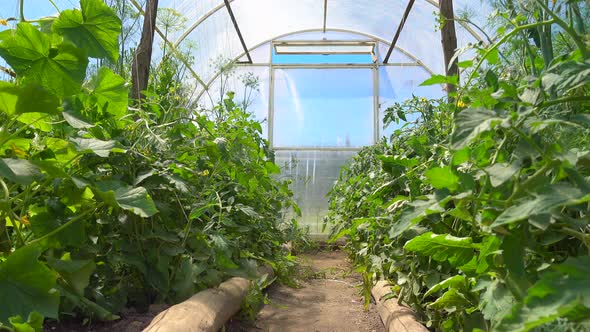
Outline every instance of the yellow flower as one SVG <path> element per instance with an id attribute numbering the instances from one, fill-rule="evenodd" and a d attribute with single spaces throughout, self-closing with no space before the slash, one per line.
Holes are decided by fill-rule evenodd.
<path id="1" fill-rule="evenodd" d="M 18 147 L 13 143 L 11 146 L 12 149 L 14 153 L 20 157 L 24 158 L 28 157 L 28 154 L 23 150 Z"/>
<path id="2" fill-rule="evenodd" d="M 8 21 L 5 19 L 0 19 L 0 25 L 6 26 L 8 25 Z"/>
<path id="3" fill-rule="evenodd" d="M 30 225 L 29 217 L 26 215 L 21 218 L 20 217 L 20 222 L 25 225 L 27 226 L 31 226 Z"/>
<path id="4" fill-rule="evenodd" d="M 199 173 L 201 176 L 208 176 L 209 174 L 209 170 L 205 170 Z"/>
<path id="5" fill-rule="evenodd" d="M 462 108 L 466 107 L 466 105 L 463 101 L 459 100 L 457 103 L 457 107 Z"/>

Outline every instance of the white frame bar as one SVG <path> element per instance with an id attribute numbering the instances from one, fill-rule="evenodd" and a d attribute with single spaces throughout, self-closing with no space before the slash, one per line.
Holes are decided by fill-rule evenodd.
<path id="1" fill-rule="evenodd" d="M 277 47 L 313 47 L 332 46 L 336 47 L 341 46 L 367 46 L 371 47 L 371 52 L 362 51 L 364 52 L 329 52 L 326 54 L 369 54 L 374 55 L 377 48 L 377 42 L 369 40 L 321 40 L 300 40 L 278 41 L 274 40 L 271 44 L 277 55 L 288 54 L 325 54 L 322 52 L 279 52 Z"/>
<path id="2" fill-rule="evenodd" d="M 305 29 L 280 35 L 268 40 L 262 42 L 249 49 L 250 52 L 274 41 L 275 40 L 296 34 L 311 32 L 321 32 L 323 29 Z M 344 33 L 355 34 L 369 38 L 375 41 L 380 42 L 386 45 L 390 45 L 390 42 L 379 37 L 354 30 L 340 29 L 327 29 L 327 31 L 342 32 Z M 403 49 L 397 46 L 394 48 L 416 62 L 417 66 L 421 67 L 432 76 L 436 73 L 421 61 L 417 57 Z M 199 100 L 202 96 L 209 88 L 214 81 L 220 76 L 220 72 L 218 72 L 205 84 L 203 84 L 203 90 L 199 92 L 195 100 Z M 231 60 L 237 64 L 240 64 L 239 59 L 245 55 L 245 51 Z M 398 66 L 398 64 L 394 63 L 385 64 L 379 63 L 377 65 L 383 66 L 385 65 Z M 247 64 L 251 66 L 255 66 L 258 64 Z M 411 65 L 413 64 L 403 64 L 400 66 Z M 272 45 L 271 48 L 271 60 L 272 58 Z M 272 66 L 268 63 L 269 68 Z"/>

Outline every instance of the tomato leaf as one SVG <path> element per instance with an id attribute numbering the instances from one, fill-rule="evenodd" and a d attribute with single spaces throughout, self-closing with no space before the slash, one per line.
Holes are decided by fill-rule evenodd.
<path id="1" fill-rule="evenodd" d="M 440 291 L 444 289 L 453 288 L 459 289 L 465 292 L 468 288 L 468 281 L 466 277 L 462 275 L 457 275 L 448 278 L 438 283 L 433 286 L 424 294 L 424 298 L 428 297 L 428 296 Z"/>
<path id="2" fill-rule="evenodd" d="M 573 321 L 587 317 L 590 307 L 590 291 L 588 287 L 590 283 L 590 256 L 576 257 L 570 257 L 563 263 L 552 266 L 551 270 L 543 274 L 540 280 L 529 289 L 523 304 L 516 306 L 511 315 L 500 323 L 497 331 L 528 331 L 535 327 L 555 320 L 560 317 L 564 317 Z"/>
<path id="3" fill-rule="evenodd" d="M 590 201 L 590 192 L 586 192 L 568 184 L 562 183 L 558 183 L 533 194 L 533 198 L 524 199 L 517 204 L 509 207 L 495 220 L 492 226 L 499 226 L 512 223 L 529 218 L 530 216 L 548 213 L 557 208 L 574 205 Z"/>
<path id="4" fill-rule="evenodd" d="M 422 86 L 429 86 L 439 84 L 451 84 L 456 85 L 458 84 L 458 80 L 457 76 L 434 75 L 433 75 L 432 77 L 426 80 L 419 85 Z"/>
<path id="5" fill-rule="evenodd" d="M 474 249 L 478 246 L 473 243 L 471 238 L 467 237 L 460 238 L 447 234 L 438 235 L 431 232 L 427 232 L 410 240 L 404 245 L 404 249 L 408 251 L 413 251 L 423 255 L 429 256 L 438 261 L 447 261 L 454 266 L 461 266 L 469 262 L 475 254 Z"/>
<path id="6" fill-rule="evenodd" d="M 505 120 L 499 117 L 497 113 L 493 111 L 480 108 L 462 110 L 457 116 L 454 131 L 452 135 L 452 147 L 456 150 L 461 149 L 467 146 L 481 134 L 494 128 Z"/>
<path id="7" fill-rule="evenodd" d="M 435 167 L 428 170 L 424 174 L 432 186 L 437 189 L 442 189 L 446 188 L 453 192 L 458 189 L 459 185 L 459 177 L 453 173 L 450 167 Z"/>
<path id="8" fill-rule="evenodd" d="M 455 288 L 451 288 L 435 301 L 429 304 L 428 307 L 432 309 L 441 310 L 445 310 L 449 312 L 453 312 L 458 310 L 463 309 L 472 305 L 465 294 Z"/>

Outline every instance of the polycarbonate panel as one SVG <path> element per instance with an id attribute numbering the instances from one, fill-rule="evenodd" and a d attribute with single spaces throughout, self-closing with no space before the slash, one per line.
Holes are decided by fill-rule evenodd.
<path id="1" fill-rule="evenodd" d="M 373 104 L 373 70 L 369 68 L 351 69 L 335 69 L 275 69 L 274 75 L 274 92 L 273 147 L 359 147 L 372 144 L 373 140 L 374 119 Z"/>
<path id="2" fill-rule="evenodd" d="M 412 58 L 406 54 L 402 53 L 399 49 L 395 48 L 392 52 L 390 57 L 388 63 L 392 64 L 393 63 L 416 63 L 416 60 Z M 383 63 L 384 60 L 390 47 L 390 44 L 381 43 L 378 43 L 378 47 L 379 63 Z"/>
<path id="3" fill-rule="evenodd" d="M 444 73 L 444 62 L 441 41 L 441 33 L 436 27 L 438 23 L 436 13 L 438 13 L 438 9 L 427 2 L 423 0 L 416 1 L 405 25 L 403 33 L 400 36 L 396 45 L 412 54 L 419 59 L 435 73 Z"/>
<path id="4" fill-rule="evenodd" d="M 228 13 L 226 10 L 219 10 L 195 29 L 188 36 L 182 43 L 191 43 L 195 46 L 193 55 L 195 63 L 193 67 L 196 73 L 207 83 L 219 72 L 219 64 L 225 64 L 232 60 L 235 56 L 240 54 L 243 50 Z"/>
<path id="5" fill-rule="evenodd" d="M 210 11 L 219 6 L 224 4 L 224 2 L 219 0 L 203 0 L 193 1 L 171 0 L 159 0 L 158 7 L 161 8 L 171 8 L 182 14 L 186 18 L 188 23 L 187 28 L 194 22 Z"/>
<path id="6" fill-rule="evenodd" d="M 398 27 L 408 2 L 408 0 L 377 0 L 369 1 L 347 0 L 328 0 L 327 23 L 327 28 L 351 30 L 371 35 L 390 41 L 393 37 Z"/>
<path id="7" fill-rule="evenodd" d="M 495 30 L 488 24 L 487 18 L 494 10 L 491 5 L 489 0 L 456 0 L 453 2 L 454 6 L 455 17 L 468 17 L 470 21 L 476 24 L 481 29 L 482 29 L 488 33 Z M 484 34 L 475 27 L 469 25 L 482 39 L 486 39 L 485 38 Z"/>
<path id="8" fill-rule="evenodd" d="M 299 31 L 310 34 L 320 34 L 323 27 L 323 1 L 311 0 L 235 0 L 230 2 L 248 49 L 272 39 L 290 39 L 292 34 Z M 327 33 L 325 37 L 329 39 L 331 34 L 342 33 L 346 31 L 354 32 L 386 42 L 391 41 L 397 29 L 409 0 L 392 1 L 388 0 L 362 1 L 352 0 L 328 0 L 327 21 Z M 397 46 L 407 51 L 427 65 L 434 73 L 444 73 L 442 49 L 440 45 L 440 31 L 436 28 L 438 8 L 436 0 L 416 0 L 410 16 L 406 23 Z M 232 59 L 239 58 L 243 51 L 234 41 L 227 43 L 228 35 L 237 33 L 232 25 L 225 24 L 217 29 L 217 33 L 210 34 L 208 29 L 196 29 L 204 31 L 190 33 L 192 40 L 207 44 L 204 50 L 199 50 L 199 64 L 195 69 L 200 75 L 203 64 L 220 54 Z M 222 12 L 226 14 L 227 11 L 219 0 L 196 1 L 190 0 L 166 0 L 189 18 L 189 32 L 193 29 L 196 22 L 204 18 L 206 22 L 213 20 Z M 470 19 L 483 27 L 484 18 L 491 12 L 490 6 L 481 1 L 473 0 L 456 0 L 454 3 L 457 14 L 467 10 L 470 14 Z M 477 40 L 457 23 L 458 42 L 460 47 Z M 217 9 L 216 14 L 210 15 L 213 9 Z M 202 76 L 207 77 L 209 73 L 205 71 Z"/>
<path id="9" fill-rule="evenodd" d="M 292 179 L 291 189 L 294 191 L 294 198 L 302 211 L 302 216 L 298 217 L 291 213 L 290 217 L 296 218 L 301 226 L 309 228 L 311 234 L 322 234 L 323 219 L 328 212 L 329 201 L 326 195 L 331 190 L 339 175 L 340 169 L 346 162 L 349 159 L 357 153 L 356 151 L 277 151 L 275 155 L 277 164 L 281 167 L 281 175 L 283 179 Z"/>
<path id="10" fill-rule="evenodd" d="M 271 55 L 271 43 L 266 43 L 250 51 L 249 53 L 253 63 L 264 64 L 270 63 Z M 237 60 L 240 62 L 246 62 L 249 60 L 245 54 Z"/>
<path id="11" fill-rule="evenodd" d="M 409 16 L 403 31 L 396 45 L 412 54 L 422 61 L 426 66 L 436 73 L 444 73 L 444 59 L 441 41 L 441 34 L 438 21 L 439 9 L 426 0 L 418 0 L 415 3 Z M 479 1 L 475 0 L 468 1 L 454 1 L 456 15 L 461 9 L 478 7 L 478 17 L 485 16 L 484 13 L 490 13 L 490 8 Z M 455 24 L 457 36 L 458 48 L 477 41 L 458 21 Z M 474 22 L 479 22 L 477 16 Z"/>
<path id="12" fill-rule="evenodd" d="M 246 44 L 250 48 L 264 41 L 276 38 L 282 35 L 292 33 L 300 30 L 321 28 L 323 23 L 323 1 L 313 0 L 283 0 L 279 1 L 275 0 L 237 0 L 231 3 L 232 8 Z"/>
<path id="13" fill-rule="evenodd" d="M 380 137 L 391 135 L 395 129 L 399 128 L 402 124 L 398 125 L 394 123 L 383 130 L 383 119 L 384 111 L 396 103 L 401 103 L 406 100 L 410 99 L 414 96 L 426 98 L 441 98 L 444 94 L 442 85 L 424 86 L 419 85 L 431 76 L 431 75 L 422 68 L 417 66 L 413 67 L 385 66 L 380 68 L 379 75 L 379 93 L 380 117 L 381 121 L 380 130 Z"/>

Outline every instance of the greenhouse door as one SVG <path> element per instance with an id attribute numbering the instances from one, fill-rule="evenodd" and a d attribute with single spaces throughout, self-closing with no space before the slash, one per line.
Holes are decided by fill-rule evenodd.
<path id="1" fill-rule="evenodd" d="M 271 86 L 269 126 L 269 140 L 276 153 L 276 161 L 281 167 L 283 176 L 293 181 L 292 188 L 302 212 L 299 224 L 310 228 L 311 234 L 323 234 L 323 218 L 327 213 L 329 205 L 326 195 L 338 177 L 341 166 L 361 148 L 374 143 L 379 134 L 379 117 L 377 109 L 378 69 L 373 63 L 312 63 L 316 61 L 326 61 L 323 56 L 290 55 L 291 64 L 274 54 L 273 58 L 277 63 L 273 63 L 271 70 Z M 350 61 L 352 57 L 339 56 L 344 61 Z"/>

